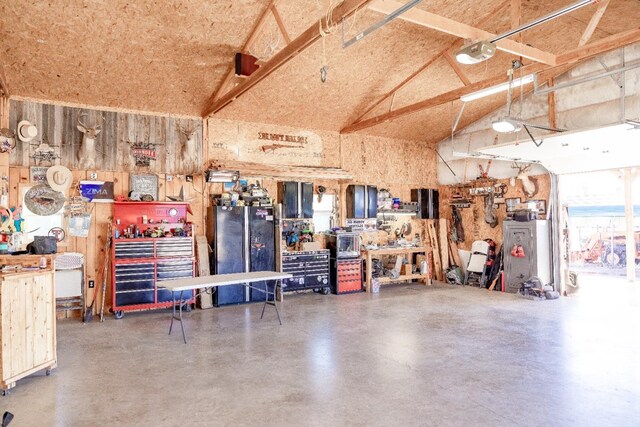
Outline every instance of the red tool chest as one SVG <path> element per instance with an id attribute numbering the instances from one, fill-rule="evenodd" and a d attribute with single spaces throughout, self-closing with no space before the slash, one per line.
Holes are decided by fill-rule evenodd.
<path id="1" fill-rule="evenodd" d="M 118 319 L 123 317 L 125 311 L 135 311 L 171 307 L 173 302 L 172 293 L 161 286 L 161 281 L 181 278 L 194 277 L 195 266 L 194 241 L 193 236 L 147 237 L 126 237 L 136 227 L 141 235 L 148 229 L 163 227 L 165 232 L 171 233 L 177 229 L 185 229 L 187 222 L 187 215 L 190 211 L 188 203 L 180 202 L 115 202 L 114 208 L 111 262 L 112 310 Z"/>
<path id="2" fill-rule="evenodd" d="M 362 262 L 360 258 L 353 258 L 351 259 L 332 259 L 332 289 L 334 293 L 339 294 L 358 292 L 362 292 Z"/>

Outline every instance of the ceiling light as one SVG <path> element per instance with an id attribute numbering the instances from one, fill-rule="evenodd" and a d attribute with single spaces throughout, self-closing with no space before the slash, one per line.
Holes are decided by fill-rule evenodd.
<path id="1" fill-rule="evenodd" d="M 505 117 L 493 122 L 492 125 L 493 129 L 497 132 L 504 133 L 510 133 L 515 132 L 520 130 L 522 126 L 520 122 L 510 117 Z"/>
<path id="2" fill-rule="evenodd" d="M 485 41 L 480 41 L 475 43 L 465 46 L 456 54 L 456 59 L 459 63 L 466 64 L 475 64 L 486 60 L 490 58 L 495 54 L 496 48 L 495 44 Z"/>
<path id="3" fill-rule="evenodd" d="M 460 97 L 460 101 L 467 102 L 482 98 L 505 91 L 509 90 L 509 81 L 501 84 L 489 87 Z M 517 79 L 514 79 L 511 84 L 514 88 L 520 87 L 533 82 L 534 80 L 534 75 L 530 74 Z"/>

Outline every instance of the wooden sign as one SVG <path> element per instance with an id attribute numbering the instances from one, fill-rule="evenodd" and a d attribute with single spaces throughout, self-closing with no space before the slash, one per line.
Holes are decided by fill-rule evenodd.
<path id="1" fill-rule="evenodd" d="M 154 201 L 158 200 L 158 175 L 142 175 L 130 174 L 130 189 L 131 193 L 137 193 L 138 196 L 148 195 L 152 196 Z"/>
<path id="2" fill-rule="evenodd" d="M 131 145 L 131 154 L 133 158 L 134 156 L 136 166 L 150 166 L 150 161 L 153 160 L 155 161 L 157 157 L 157 153 L 155 149 L 155 144 L 148 143 L 142 142 L 132 142 Z"/>
<path id="3" fill-rule="evenodd" d="M 47 182 L 46 178 L 46 174 L 48 169 L 48 167 L 43 167 L 37 166 L 35 167 L 30 167 L 30 182 L 33 183 L 45 183 Z"/>

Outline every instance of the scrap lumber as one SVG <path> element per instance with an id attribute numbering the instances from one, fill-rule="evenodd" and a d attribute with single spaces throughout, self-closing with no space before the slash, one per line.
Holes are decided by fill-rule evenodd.
<path id="1" fill-rule="evenodd" d="M 210 275 L 209 264 L 209 247 L 206 236 L 196 236 L 196 250 L 198 270 L 198 276 L 201 277 Z M 213 308 L 212 295 L 203 291 L 206 289 L 201 289 L 198 291 L 200 296 L 197 300 L 197 307 L 203 309 Z"/>
<path id="2" fill-rule="evenodd" d="M 436 280 L 443 281 L 443 273 L 441 265 L 440 255 L 439 248 L 435 226 L 433 221 L 429 220 L 427 224 L 427 228 L 430 242 L 432 249 L 434 268 L 434 275 Z"/>
<path id="3" fill-rule="evenodd" d="M 441 262 L 443 271 L 446 271 L 449 267 L 449 250 L 448 246 L 447 229 L 447 220 L 443 218 L 438 220 L 439 234 L 439 246 L 441 258 Z"/>
<path id="4" fill-rule="evenodd" d="M 454 264 L 460 267 L 464 267 L 462 265 L 462 261 L 460 257 L 457 244 L 451 239 L 449 239 L 449 243 L 451 248 L 452 257 L 453 255 Z"/>

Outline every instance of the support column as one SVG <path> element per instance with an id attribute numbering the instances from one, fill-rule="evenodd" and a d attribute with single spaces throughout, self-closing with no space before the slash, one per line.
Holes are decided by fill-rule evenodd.
<path id="1" fill-rule="evenodd" d="M 624 170 L 625 212 L 626 244 L 626 274 L 628 282 L 635 282 L 636 277 L 635 264 L 636 247 L 634 227 L 633 226 L 633 195 L 632 191 L 633 187 L 633 182 L 637 174 L 635 169 L 628 168 Z"/>

